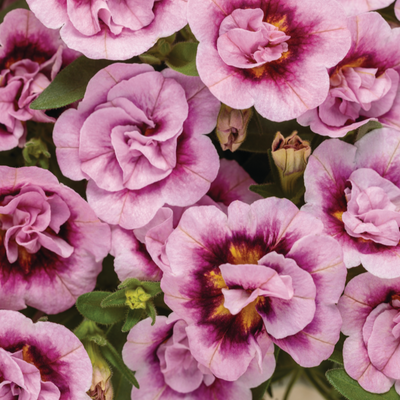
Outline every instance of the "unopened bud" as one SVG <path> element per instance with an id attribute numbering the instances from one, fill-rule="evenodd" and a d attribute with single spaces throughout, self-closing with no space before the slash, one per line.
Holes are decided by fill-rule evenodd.
<path id="1" fill-rule="evenodd" d="M 50 154 L 47 147 L 46 143 L 39 138 L 33 138 L 25 144 L 24 148 L 22 152 L 25 162 L 25 166 L 34 166 L 38 165 L 43 168 L 48 169 L 49 167 L 49 162 Z"/>
<path id="2" fill-rule="evenodd" d="M 83 340 L 84 346 L 91 360 L 93 369 L 92 382 L 90 389 L 87 393 L 91 399 L 96 400 L 113 400 L 113 390 L 111 382 L 111 377 L 112 373 L 107 363 L 104 359 L 100 352 L 99 347 L 97 344 L 91 341 Z"/>
<path id="3" fill-rule="evenodd" d="M 293 191 L 296 183 L 303 174 L 306 167 L 308 158 L 311 152 L 311 148 L 309 142 L 303 140 L 298 136 L 295 130 L 291 135 L 286 138 L 278 131 L 272 144 L 271 154 L 275 164 L 279 172 L 282 188 L 285 194 L 290 195 L 294 194 Z"/>
<path id="4" fill-rule="evenodd" d="M 138 287 L 134 290 L 126 290 L 125 294 L 126 296 L 126 300 L 125 304 L 131 308 L 132 309 L 146 309 L 146 302 L 152 297 L 150 294 L 146 293 L 142 287 Z"/>
<path id="5" fill-rule="evenodd" d="M 223 150 L 227 150 L 228 149 L 233 152 L 237 150 L 246 138 L 247 132 L 247 127 L 252 115 L 252 109 L 238 110 L 234 109 L 221 103 L 221 106 L 217 121 L 216 134 Z"/>

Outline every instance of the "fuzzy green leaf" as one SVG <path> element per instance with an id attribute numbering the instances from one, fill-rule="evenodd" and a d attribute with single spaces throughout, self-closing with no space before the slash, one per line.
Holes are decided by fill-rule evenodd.
<path id="1" fill-rule="evenodd" d="M 118 285 L 118 289 L 135 289 L 139 286 L 141 285 L 141 281 L 135 278 L 127 278 L 127 279 L 122 282 L 122 283 Z"/>
<path id="2" fill-rule="evenodd" d="M 399 396 L 394 389 L 394 386 L 389 392 L 382 394 L 376 394 L 365 391 L 361 386 L 346 373 L 344 369 L 334 369 L 326 372 L 326 376 L 330 383 L 345 397 L 350 400 L 399 400 Z"/>
<path id="3" fill-rule="evenodd" d="M 111 307 L 124 307 L 126 302 L 126 299 L 125 290 L 119 290 L 111 294 L 103 300 L 102 299 L 101 306 L 102 308 Z"/>
<path id="4" fill-rule="evenodd" d="M 162 292 L 161 288 L 160 287 L 160 282 L 153 282 L 143 281 L 145 282 L 141 282 L 141 285 L 145 291 L 153 297 L 157 295 Z"/>
<path id="5" fill-rule="evenodd" d="M 130 309 L 127 315 L 126 320 L 122 328 L 122 332 L 127 332 L 141 320 L 145 315 L 145 313 L 143 309 Z"/>
<path id="6" fill-rule="evenodd" d="M 261 195 L 262 197 L 266 198 L 274 196 L 276 197 L 283 198 L 284 196 L 281 188 L 280 185 L 273 183 L 266 183 L 268 184 L 252 185 L 248 188 L 254 192 Z"/>
<path id="7" fill-rule="evenodd" d="M 76 306 L 79 312 L 85 317 L 97 323 L 106 325 L 113 324 L 126 318 L 127 308 L 115 308 L 105 309 L 101 307 L 101 302 L 111 294 L 108 292 L 98 292 L 94 292 L 88 293 L 82 295 L 77 299 Z"/>
<path id="8" fill-rule="evenodd" d="M 149 300 L 146 304 L 146 311 L 148 315 L 152 318 L 152 324 L 150 325 L 154 325 L 155 324 L 157 312 L 155 307 L 153 303 L 150 301 Z"/>
<path id="9" fill-rule="evenodd" d="M 84 96 L 88 82 L 98 71 L 113 63 L 113 61 L 107 60 L 92 60 L 82 56 L 69 65 L 60 72 L 51 83 L 39 96 L 36 100 L 32 102 L 30 108 L 37 110 L 46 110 L 60 108 L 82 99 Z"/>
<path id="10" fill-rule="evenodd" d="M 198 76 L 198 72 L 196 66 L 196 58 L 198 43 L 190 42 L 181 42 L 176 44 L 168 55 L 166 62 L 167 66 L 183 74 L 191 76 Z"/>
<path id="11" fill-rule="evenodd" d="M 107 342 L 107 346 L 101 347 L 102 354 L 107 361 L 115 368 L 133 385 L 139 389 L 139 385 L 133 373 L 124 363 L 121 356 L 111 344 L 111 343 Z"/>

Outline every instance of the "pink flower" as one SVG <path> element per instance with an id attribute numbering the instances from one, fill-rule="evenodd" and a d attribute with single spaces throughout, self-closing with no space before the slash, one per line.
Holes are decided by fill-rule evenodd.
<path id="1" fill-rule="evenodd" d="M 261 115 L 273 121 L 280 121 L 292 119 L 317 106 L 325 100 L 328 93 L 329 83 L 327 68 L 334 66 L 344 57 L 350 47 L 350 35 L 347 29 L 344 12 L 335 1 L 327 0 L 312 1 L 304 0 L 269 0 L 243 1 L 221 0 L 215 1 L 205 0 L 188 0 L 188 22 L 194 34 L 200 43 L 197 54 L 197 68 L 201 79 L 218 99 L 229 106 L 238 109 L 246 109 L 254 106 Z"/>
<path id="2" fill-rule="evenodd" d="M 392 29 L 386 21 L 377 13 L 367 13 L 348 19 L 349 28 L 352 34 L 352 46 L 345 58 L 334 68 L 330 69 L 330 90 L 327 99 L 317 108 L 308 111 L 297 119 L 302 126 L 310 125 L 312 130 L 317 133 L 333 137 L 342 137 L 348 132 L 356 129 L 372 120 L 378 121 L 385 125 L 399 129 L 400 123 L 400 90 L 399 79 L 400 49 L 398 45 L 400 38 L 400 29 Z"/>
<path id="3" fill-rule="evenodd" d="M 64 185 L 60 185 L 55 177 L 48 171 L 34 167 L 15 169 L 2 166 L 0 170 L 1 179 L 0 186 L 1 195 L 0 204 L 0 308 L 17 310 L 30 306 L 50 314 L 59 313 L 73 306 L 78 296 L 94 289 L 97 276 L 101 270 L 102 261 L 109 251 L 110 241 L 110 231 L 107 225 L 100 222 L 86 202 L 76 193 Z"/>
<path id="4" fill-rule="evenodd" d="M 0 26 L 0 89 L 0 151 L 8 150 L 17 146 L 23 147 L 27 135 L 25 121 L 32 120 L 39 122 L 55 122 L 54 118 L 47 116 L 44 111 L 30 109 L 30 104 L 50 83 L 59 71 L 61 67 L 67 65 L 77 57 L 78 53 L 67 49 L 57 33 L 43 26 L 30 11 L 22 9 L 11 10 L 5 17 L 4 21 Z"/>
<path id="5" fill-rule="evenodd" d="M 162 207 L 148 224 L 135 230 L 127 230 L 117 226 L 112 226 L 112 241 L 111 254 L 115 257 L 114 264 L 115 270 L 121 282 L 130 277 L 142 280 L 160 280 L 164 269 L 169 270 L 169 264 L 165 251 L 166 242 L 173 230 L 178 224 L 182 214 L 187 208 L 173 207 Z M 217 177 L 212 183 L 209 191 L 195 205 L 215 205 L 225 212 L 230 203 L 235 200 L 241 200 L 249 204 L 262 197 L 247 188 L 255 183 L 243 168 L 235 161 L 229 161 L 225 159 L 221 159 L 220 169 Z"/>
<path id="6" fill-rule="evenodd" d="M 124 60 L 143 53 L 153 46 L 160 37 L 167 37 L 180 30 L 187 24 L 186 15 L 186 0 L 129 0 L 123 1 L 97 0 L 88 2 L 84 1 L 64 0 L 28 0 L 29 7 L 43 24 L 49 28 L 54 29 L 61 28 L 60 33 L 61 37 L 68 47 L 80 51 L 88 57 L 95 59 L 102 59 Z"/>
<path id="7" fill-rule="evenodd" d="M 54 128 L 54 141 L 57 147 L 57 156 L 60 167 L 64 175 L 74 180 L 89 179 L 87 191 L 88 202 L 99 217 L 109 223 L 128 229 L 138 228 L 150 222 L 157 212 L 164 204 L 182 207 L 194 204 L 206 193 L 217 174 L 219 162 L 217 153 L 209 138 L 203 135 L 210 132 L 215 125 L 220 104 L 204 86 L 198 77 L 188 77 L 168 69 L 160 73 L 147 64 L 114 64 L 97 73 L 89 83 L 85 97 L 76 109 L 70 109 L 60 116 Z"/>
<path id="8" fill-rule="evenodd" d="M 375 393 L 385 393 L 395 384 L 396 391 L 400 394 L 400 372 L 398 366 L 400 362 L 400 283 L 399 279 L 381 279 L 369 273 L 364 273 L 353 278 L 346 287 L 343 295 L 338 304 L 343 320 L 342 332 L 349 337 L 345 341 L 343 351 L 344 365 L 346 372 L 366 390 Z"/>
<path id="9" fill-rule="evenodd" d="M 400 278 L 399 244 L 400 238 L 399 228 L 400 224 L 400 157 L 399 152 L 400 132 L 389 128 L 384 128 L 369 133 L 353 145 L 337 140 L 328 140 L 322 143 L 310 157 L 304 176 L 306 190 L 305 195 L 306 205 L 301 209 L 321 219 L 325 227 L 325 232 L 339 241 L 343 248 L 345 265 L 349 268 L 362 264 L 366 270 L 381 278 Z"/>
<path id="10" fill-rule="evenodd" d="M 0 398 L 7 399 L 51 400 L 55 399 L 66 400 L 91 400 L 85 392 L 90 388 L 92 376 L 92 369 L 91 362 L 82 344 L 75 335 L 64 326 L 49 322 L 38 322 L 33 324 L 31 320 L 16 311 L 0 310 Z"/>
<path id="11" fill-rule="evenodd" d="M 339 336 L 341 321 L 340 315 L 335 305 L 343 289 L 346 273 L 339 244 L 335 240 L 321 234 L 323 227 L 319 221 L 300 211 L 286 199 L 269 198 L 257 201 L 250 205 L 235 200 L 228 208 L 227 214 L 212 206 L 192 207 L 184 213 L 178 226 L 168 239 L 166 250 L 171 272 L 165 271 L 161 283 L 167 305 L 190 325 L 186 329 L 192 354 L 202 364 L 207 366 L 216 377 L 231 381 L 240 378 L 247 382 L 262 374 L 266 380 L 272 373 L 271 358 L 265 355 L 271 341 L 287 352 L 302 366 L 309 367 L 317 365 L 331 354 Z"/>
<path id="12" fill-rule="evenodd" d="M 395 1 L 393 0 L 353 0 L 349 1 L 343 0 L 338 0 L 338 1 L 344 9 L 348 16 L 354 16 L 359 15 L 366 12 L 381 9 L 387 7 Z M 397 0 L 395 5 L 400 2 Z"/>
<path id="13" fill-rule="evenodd" d="M 232 400 L 251 400 L 252 396 L 248 387 L 242 381 L 230 382 L 224 381 L 215 377 L 206 366 L 196 361 L 191 353 L 186 331 L 187 323 L 172 314 L 168 319 L 162 316 L 157 317 L 155 325 L 151 327 L 151 319 L 149 318 L 140 322 L 132 328 L 127 338 L 127 342 L 124 346 L 122 353 L 124 361 L 129 368 L 135 371 L 141 389 L 132 388 L 132 398 L 139 398 L 143 400 L 151 400 L 155 398 L 162 400 L 177 399 L 204 400 L 223 400 L 228 398 Z M 268 349 L 272 364 L 274 368 L 273 345 Z"/>

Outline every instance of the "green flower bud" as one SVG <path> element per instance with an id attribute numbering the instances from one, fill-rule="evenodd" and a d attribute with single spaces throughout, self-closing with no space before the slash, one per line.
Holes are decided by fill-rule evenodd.
<path id="1" fill-rule="evenodd" d="M 127 299 L 125 303 L 128 306 L 132 309 L 146 309 L 146 303 L 152 296 L 145 292 L 143 288 L 142 287 L 138 287 L 134 290 L 126 290 L 125 294 Z"/>

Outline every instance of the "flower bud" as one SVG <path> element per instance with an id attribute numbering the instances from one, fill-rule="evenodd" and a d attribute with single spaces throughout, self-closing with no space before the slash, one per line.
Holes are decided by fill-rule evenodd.
<path id="1" fill-rule="evenodd" d="M 303 140 L 297 135 L 297 131 L 295 131 L 285 139 L 280 132 L 277 132 L 272 145 L 271 154 L 279 173 L 282 189 L 286 195 L 294 195 L 295 186 L 298 180 L 303 174 L 306 167 L 308 158 L 311 152 L 311 148 L 309 142 Z"/>
<path id="2" fill-rule="evenodd" d="M 150 294 L 146 293 L 142 287 L 138 287 L 134 290 L 126 290 L 125 294 L 126 296 L 126 300 L 125 304 L 131 308 L 132 309 L 146 309 L 146 302 L 152 297 Z"/>
<path id="3" fill-rule="evenodd" d="M 87 394 L 94 400 L 113 400 L 113 389 L 111 383 L 111 377 L 112 373 L 107 363 L 102 356 L 99 350 L 99 346 L 93 342 L 89 341 L 85 341 L 84 345 L 92 362 L 93 369 L 92 384 Z"/>
<path id="4" fill-rule="evenodd" d="M 217 121 L 216 134 L 223 150 L 227 150 L 228 149 L 233 152 L 237 150 L 246 138 L 247 131 L 247 127 L 252 115 L 252 109 L 238 110 L 234 109 L 221 103 L 221 106 Z"/>
<path id="5" fill-rule="evenodd" d="M 49 162 L 50 154 L 47 147 L 46 143 L 39 138 L 34 138 L 26 143 L 22 152 L 25 162 L 25 166 L 34 166 L 38 165 L 43 168 L 48 169 L 49 167 Z"/>

